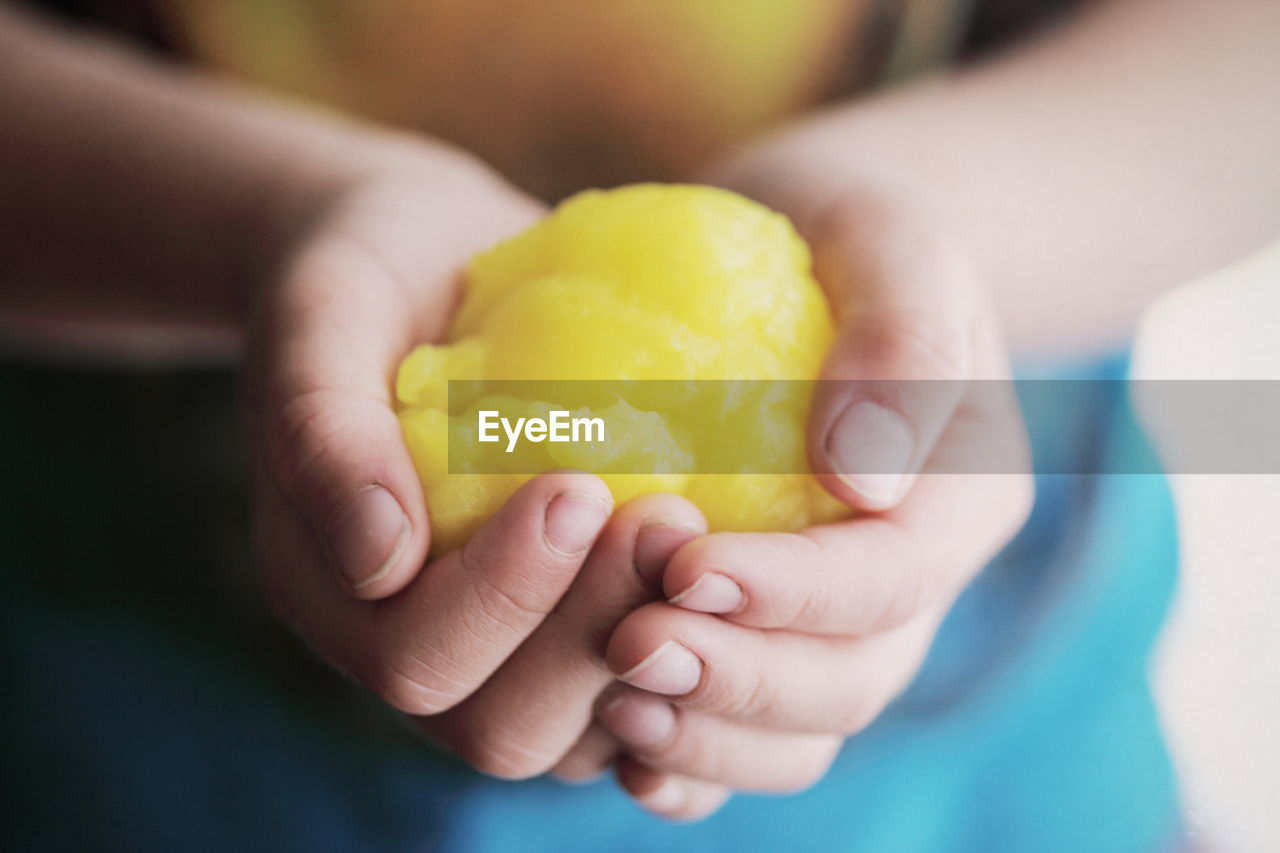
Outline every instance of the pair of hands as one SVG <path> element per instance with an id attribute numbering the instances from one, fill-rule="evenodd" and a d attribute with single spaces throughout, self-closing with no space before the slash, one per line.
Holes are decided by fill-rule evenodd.
<path id="1" fill-rule="evenodd" d="M 790 214 L 815 251 L 816 272 L 828 294 L 840 330 L 822 377 L 849 380 L 952 379 L 955 393 L 913 395 L 873 381 L 824 385 L 813 404 L 809 434 L 812 466 L 831 493 L 862 512 L 854 519 L 794 533 L 707 533 L 700 511 L 683 498 L 655 493 L 615 508 L 601 480 L 580 472 L 552 472 L 531 480 L 462 548 L 425 564 L 430 532 L 423 497 L 393 411 L 389 388 L 399 360 L 415 343 L 441 337 L 459 297 L 458 274 L 470 255 L 533 223 L 542 209 L 460 154 L 424 150 L 420 164 L 373 171 L 324 198 L 258 306 L 246 371 L 244 409 L 253 457 L 255 548 L 268 598 L 278 613 L 332 664 L 364 683 L 428 734 L 482 771 L 510 779 L 551 772 L 567 780 L 590 778 L 613 764 L 623 787 L 645 807 L 665 817 L 691 819 L 713 813 L 733 790 L 788 791 L 804 788 L 822 777 L 845 737 L 867 726 L 912 678 L 954 596 L 1021 524 L 1031 499 L 1026 475 L 927 474 L 981 432 L 1019 421 L 1008 395 L 966 395 L 964 380 L 1009 375 L 997 324 L 961 258 L 885 195 L 840 184 L 838 163 L 809 182 L 781 146 L 727 167 L 717 178 Z M 836 474 L 887 468 L 900 474 Z"/>

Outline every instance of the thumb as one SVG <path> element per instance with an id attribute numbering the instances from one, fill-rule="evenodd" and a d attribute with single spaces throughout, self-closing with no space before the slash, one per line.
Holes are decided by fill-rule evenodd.
<path id="1" fill-rule="evenodd" d="M 811 467 L 831 494 L 855 508 L 872 511 L 890 509 L 903 499 L 960 405 L 972 368 L 976 306 L 974 278 L 962 256 L 911 220 L 844 200 L 819 218 L 812 237 L 816 274 L 826 290 L 837 322 L 837 337 L 815 388 L 809 423 L 809 452 Z"/>
<path id="2" fill-rule="evenodd" d="M 362 250 L 343 243 L 323 242 L 304 251 L 264 306 L 254 331 L 244 384 L 244 408 L 257 488 L 275 489 L 315 538 L 328 569 L 348 592 L 363 599 L 383 598 L 406 586 L 422 564 L 430 544 L 424 499 L 390 399 L 391 371 L 412 342 L 409 324 L 393 320 L 410 315 L 401 289 L 379 285 L 379 266 L 367 262 Z"/>
<path id="3" fill-rule="evenodd" d="M 481 171 L 456 168 L 453 172 L 372 182 L 343 202 L 296 256 L 278 285 L 266 293 L 251 336 L 243 402 L 256 489 L 274 489 L 314 536 L 329 571 L 348 592 L 361 599 L 381 599 L 399 592 L 416 577 L 428 553 L 430 532 L 424 496 L 394 410 L 391 389 L 397 364 L 415 343 L 441 336 L 458 297 L 458 275 L 471 254 L 533 223 L 542 208 Z"/>

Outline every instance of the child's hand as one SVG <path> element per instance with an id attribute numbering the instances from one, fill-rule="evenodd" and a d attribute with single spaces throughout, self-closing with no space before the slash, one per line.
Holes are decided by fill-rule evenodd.
<path id="1" fill-rule="evenodd" d="M 694 818 L 715 811 L 731 789 L 777 791 L 802 789 L 822 777 L 845 737 L 866 727 L 913 677 L 944 614 L 963 587 L 1021 525 L 1030 505 L 1031 479 L 1026 473 L 928 473 L 982 465 L 970 455 L 997 443 L 1004 464 L 1024 458 L 1025 436 L 1012 388 L 984 382 L 981 394 L 968 393 L 964 379 L 1006 379 L 1009 368 L 997 324 L 965 264 L 913 218 L 870 195 L 850 192 L 794 217 L 815 249 L 818 276 L 831 298 L 841 328 L 823 377 L 855 381 L 825 387 L 815 401 L 810 427 L 811 460 L 832 493 L 866 513 L 850 521 L 789 533 L 715 533 L 676 551 L 662 578 L 668 601 L 648 604 L 626 618 L 613 633 L 607 651 L 608 666 L 627 684 L 605 694 L 597 706 L 598 720 L 631 750 L 618 769 L 621 782 L 642 804 L 667 817 Z M 955 380 L 923 394 L 857 380 Z M 839 477 L 830 472 L 866 470 L 870 466 L 884 474 Z"/>
<path id="2" fill-rule="evenodd" d="M 468 162 L 445 154 L 439 167 L 430 162 L 355 181 L 323 197 L 278 283 L 260 299 L 245 378 L 245 412 L 253 461 L 255 549 L 267 594 L 277 612 L 325 658 L 363 683 L 482 770 L 514 778 L 548 770 L 571 748 L 591 721 L 593 701 L 613 679 L 602 662 L 603 640 L 624 614 L 655 598 L 660 567 L 677 547 L 706 530 L 699 512 L 680 498 L 651 495 L 613 513 L 608 491 L 595 476 L 573 473 L 548 473 L 527 484 L 461 549 L 425 565 L 430 528 L 419 485 L 388 395 L 390 380 L 400 359 L 412 344 L 441 334 L 457 299 L 456 276 L 470 254 L 528 225 L 541 209 Z M 568 776 L 592 770 L 580 763 L 560 769 Z M 647 584 L 635 566 L 649 570 Z"/>

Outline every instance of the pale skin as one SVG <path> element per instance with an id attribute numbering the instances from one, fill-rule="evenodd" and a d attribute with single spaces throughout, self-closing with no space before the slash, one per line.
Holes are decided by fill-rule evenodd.
<path id="1" fill-rule="evenodd" d="M 270 602 L 314 648 L 481 770 L 511 779 L 552 771 L 569 780 L 592 776 L 614 763 L 621 785 L 647 809 L 678 820 L 710 815 L 734 790 L 799 790 L 821 778 L 843 740 L 868 725 L 913 676 L 949 603 L 1020 526 L 1030 502 L 1029 477 L 930 475 L 929 470 L 993 427 L 1018 435 L 1010 401 L 949 400 L 927 406 L 849 387 L 816 400 L 810 426 L 811 461 L 826 486 L 862 516 L 794 534 L 709 534 L 696 507 L 672 495 L 650 495 L 615 509 L 601 481 L 576 471 L 547 473 L 528 484 L 460 551 L 426 562 L 431 525 L 390 404 L 389 379 L 411 345 L 440 336 L 457 299 L 457 272 L 470 254 L 536 221 L 544 209 L 461 150 L 235 93 L 0 11 L 0 330 L 29 345 L 65 346 L 68 319 L 109 330 L 96 343 L 121 349 L 110 323 L 188 324 L 246 344 L 244 414 L 252 453 L 256 552 Z M 815 115 L 745 149 L 706 176 L 787 212 L 810 242 L 840 333 L 823 375 L 848 379 L 1005 377 L 1007 340 L 1019 351 L 1077 352 L 1120 341 L 1149 296 L 1239 255 L 1280 230 L 1280 6 L 1268 0 L 1112 0 L 1085 11 L 1072 25 L 981 67 Z M 863 452 L 871 435 L 899 450 L 902 477 L 837 477 L 840 459 Z"/>

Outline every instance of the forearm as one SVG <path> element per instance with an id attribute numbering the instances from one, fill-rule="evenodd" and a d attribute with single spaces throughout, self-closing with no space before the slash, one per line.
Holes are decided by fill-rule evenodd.
<path id="1" fill-rule="evenodd" d="M 12 323 L 50 319 L 160 319 L 215 324 L 239 324 L 254 285 L 267 274 L 320 196 L 361 175 L 400 160 L 430 160 L 429 146 L 301 109 L 257 98 L 146 60 L 90 36 L 63 32 L 0 8 L 0 300 L 0 318 Z"/>
<path id="2" fill-rule="evenodd" d="M 970 250 L 993 289 L 1016 346 L 1041 350 L 1105 346 L 1121 338 L 1152 294 L 1237 257 L 1280 231 L 1280 5 L 1270 0 L 1116 0 L 1099 4 L 1059 31 L 981 66 L 830 112 L 777 143 L 809 163 L 814 182 L 831 184 L 835 161 L 856 180 L 906 190 Z"/>

